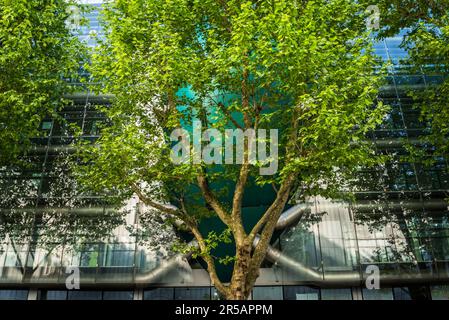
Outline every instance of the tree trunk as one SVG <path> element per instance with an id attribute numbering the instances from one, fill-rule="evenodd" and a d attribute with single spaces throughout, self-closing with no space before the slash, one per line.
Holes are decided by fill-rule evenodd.
<path id="1" fill-rule="evenodd" d="M 252 289 L 247 287 L 247 282 L 249 267 L 251 256 L 251 246 L 247 244 L 237 245 L 236 260 L 234 266 L 233 274 L 229 288 L 230 289 L 226 297 L 227 300 L 246 300 L 249 295 L 249 291 Z"/>

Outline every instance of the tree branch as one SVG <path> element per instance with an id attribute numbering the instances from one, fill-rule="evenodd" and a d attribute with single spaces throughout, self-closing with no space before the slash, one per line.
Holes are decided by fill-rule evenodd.
<path id="1" fill-rule="evenodd" d="M 208 271 L 213 286 L 215 286 L 222 296 L 227 296 L 229 289 L 222 283 L 217 274 L 214 260 L 209 253 L 207 248 L 203 237 L 198 229 L 196 225 L 189 225 L 189 227 L 198 242 L 201 252 L 201 256 L 206 263 Z"/>
<path id="2" fill-rule="evenodd" d="M 132 190 L 138 195 L 139 199 L 145 203 L 145 204 L 155 208 L 165 213 L 173 215 L 178 217 L 182 217 L 181 216 L 179 209 L 162 204 L 156 202 L 149 198 L 145 195 L 143 193 L 139 187 L 136 183 L 132 183 L 131 186 Z"/>
<path id="3" fill-rule="evenodd" d="M 218 105 L 220 109 L 234 125 L 235 127 L 243 130 L 243 128 L 234 118 L 230 112 L 223 104 L 223 103 L 220 102 L 216 104 Z"/>
<path id="4" fill-rule="evenodd" d="M 248 154 L 248 150 L 245 150 L 244 162 L 241 167 L 239 177 L 235 189 L 233 198 L 232 211 L 232 218 L 238 228 L 237 227 L 238 233 L 238 238 L 240 238 L 235 241 L 242 241 L 246 236 L 241 218 L 241 210 L 244 193 L 248 178 L 249 170 Z M 247 143 L 244 144 L 247 146 Z"/>
<path id="5" fill-rule="evenodd" d="M 221 16 L 224 23 L 225 27 L 229 34 L 232 34 L 232 25 L 229 20 L 228 18 L 230 15 L 226 1 L 227 0 L 219 0 L 220 3 L 225 13 L 226 14 Z"/>
<path id="6" fill-rule="evenodd" d="M 248 269 L 248 275 L 246 279 L 246 287 L 250 288 L 253 286 L 259 274 L 259 268 L 265 258 L 267 250 L 278 220 L 289 198 L 291 188 L 296 178 L 296 175 L 290 175 L 282 185 L 279 191 L 276 199 L 262 218 L 253 229 L 249 237 L 252 243 L 259 230 L 263 228 L 259 241 L 254 250 Z"/>
<path id="7" fill-rule="evenodd" d="M 230 217 L 224 209 L 210 189 L 208 182 L 203 172 L 200 172 L 197 177 L 197 181 L 205 200 L 207 204 L 209 204 L 219 217 L 226 225 L 232 229 L 233 225 Z"/>
<path id="8" fill-rule="evenodd" d="M 267 250 L 278 220 L 289 198 L 293 186 L 297 177 L 297 172 L 291 172 L 282 183 L 280 187 L 275 200 L 255 226 L 248 237 L 248 240 L 252 243 L 259 232 L 263 230 L 260 236 L 260 239 L 254 251 L 249 267 L 247 280 L 247 286 L 252 287 L 258 276 L 259 269 L 261 264 L 265 258 Z M 295 154 L 294 149 L 295 151 L 296 140 L 298 136 L 298 123 L 299 115 L 296 115 L 298 111 L 294 113 L 292 121 L 292 130 L 290 134 L 290 138 L 286 146 L 286 161 L 290 161 L 291 157 Z"/>
<path id="9" fill-rule="evenodd" d="M 270 220 L 275 220 L 276 224 L 279 218 L 280 214 L 278 216 L 277 213 L 282 212 L 283 208 L 284 208 L 287 201 L 292 187 L 295 181 L 296 176 L 291 174 L 284 182 L 277 193 L 277 196 L 275 200 L 267 210 L 262 217 L 253 228 L 248 236 L 251 243 L 254 241 L 255 237 L 261 230 L 266 223 L 270 221 Z M 276 216 L 276 219 L 273 219 L 273 216 Z"/>
<path id="10" fill-rule="evenodd" d="M 241 218 L 241 209 L 243 197 L 249 174 L 249 138 L 244 140 L 244 157 L 242 167 L 241 165 L 239 176 L 236 185 L 233 198 L 232 209 L 232 218 L 237 227 L 236 242 L 242 242 L 246 238 L 246 234 L 244 230 Z M 251 126 L 251 122 L 249 114 L 250 100 L 248 86 L 249 73 L 247 67 L 248 61 L 247 63 L 248 54 L 246 53 L 242 63 L 244 64 L 243 75 L 241 84 L 242 104 L 242 109 L 244 120 L 245 129 L 247 129 Z"/>

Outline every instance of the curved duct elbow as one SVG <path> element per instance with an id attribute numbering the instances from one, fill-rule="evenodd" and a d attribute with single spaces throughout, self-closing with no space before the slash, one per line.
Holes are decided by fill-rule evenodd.
<path id="1" fill-rule="evenodd" d="M 184 270 L 186 265 L 188 265 L 188 259 L 191 257 L 192 253 L 185 254 L 179 254 L 171 258 L 167 261 L 161 265 L 154 269 L 146 273 L 141 274 L 137 274 L 135 278 L 135 283 L 139 284 L 140 283 L 157 283 L 161 281 L 167 274 L 173 270 L 177 269 Z M 196 246 L 199 244 L 195 241 L 189 242 L 189 246 Z"/>
<path id="2" fill-rule="evenodd" d="M 297 204 L 289 209 L 282 213 L 276 225 L 276 230 L 282 230 L 286 228 L 296 222 L 299 221 L 302 216 L 311 212 L 311 207 L 307 204 Z"/>
<path id="3" fill-rule="evenodd" d="M 359 286 L 366 281 L 369 274 L 363 274 L 360 270 L 356 271 L 352 270 L 344 271 L 331 271 L 319 272 L 298 262 L 276 249 L 269 247 L 267 251 L 266 259 L 292 272 L 301 278 L 305 283 L 312 284 L 323 287 L 330 286 Z M 423 271 L 417 270 L 413 271 L 401 272 L 399 270 L 394 272 L 379 272 L 379 281 L 383 284 L 389 285 L 411 283 L 409 284 L 429 283 L 449 280 L 449 274 L 445 273 L 435 273 L 431 271 Z M 257 239 L 256 246 L 259 239 Z"/>

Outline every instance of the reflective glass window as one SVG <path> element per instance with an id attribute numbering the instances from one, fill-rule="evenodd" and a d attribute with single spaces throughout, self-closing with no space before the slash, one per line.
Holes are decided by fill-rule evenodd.
<path id="1" fill-rule="evenodd" d="M 435 286 L 431 287 L 431 294 L 432 300 L 449 300 L 449 285 L 445 285 L 447 286 Z"/>
<path id="2" fill-rule="evenodd" d="M 28 296 L 28 290 L 0 290 L 0 300 L 27 300 Z"/>
<path id="3" fill-rule="evenodd" d="M 253 300 L 283 300 L 283 296 L 282 287 L 280 286 L 265 286 L 261 287 L 254 287 L 252 293 Z"/>
<path id="4" fill-rule="evenodd" d="M 40 290 L 38 296 L 39 299 L 42 300 L 67 300 L 67 298 L 68 292 L 65 290 Z"/>
<path id="5" fill-rule="evenodd" d="M 321 289 L 321 299 L 324 300 L 352 300 L 352 293 L 351 289 L 345 289 Z"/>
<path id="6" fill-rule="evenodd" d="M 211 291 L 210 287 L 191 287 L 189 288 L 175 288 L 175 300 L 210 300 L 211 298 Z"/>
<path id="7" fill-rule="evenodd" d="M 72 291 L 68 291 L 68 300 L 102 300 L 102 292 L 100 291 L 88 291 L 74 290 L 70 290 Z"/>
<path id="8" fill-rule="evenodd" d="M 393 300 L 393 293 L 391 288 L 371 289 L 369 289 L 363 288 L 363 299 L 366 300 Z"/>
<path id="9" fill-rule="evenodd" d="M 313 288 L 305 286 L 284 286 L 284 299 L 287 300 L 319 300 L 320 296 L 320 290 L 316 288 Z"/>
<path id="10" fill-rule="evenodd" d="M 134 294 L 134 292 L 132 291 L 104 291 L 103 294 L 103 300 L 133 300 Z"/>
<path id="11" fill-rule="evenodd" d="M 144 293 L 144 300 L 173 300 L 174 298 L 174 288 L 154 288 L 156 289 L 145 290 Z"/>

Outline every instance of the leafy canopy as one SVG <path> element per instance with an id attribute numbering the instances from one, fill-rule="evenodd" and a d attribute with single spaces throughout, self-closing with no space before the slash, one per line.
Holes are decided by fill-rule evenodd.
<path id="1" fill-rule="evenodd" d="M 192 232 L 198 242 L 201 256 L 206 261 L 212 281 L 224 296 L 230 298 L 245 298 L 256 279 L 276 223 L 286 203 L 296 194 L 301 198 L 315 194 L 335 197 L 345 186 L 345 178 L 360 167 L 377 163 L 372 146 L 366 139 L 366 134 L 380 124 L 387 108 L 375 100 L 382 81 L 378 60 L 372 55 L 371 40 L 366 29 L 365 8 L 354 1 L 345 0 L 283 1 L 150 0 L 117 0 L 106 3 L 103 18 L 106 37 L 93 56 L 90 68 L 94 82 L 101 83 L 97 91 L 113 94 L 112 106 L 100 107 L 109 120 L 96 144 L 85 146 L 80 154 L 85 166 L 79 167 L 85 182 L 96 190 L 120 193 L 125 197 L 135 192 L 144 203 L 182 221 L 184 228 Z M 247 156 L 240 165 L 173 164 L 170 158 L 170 134 L 174 128 L 183 127 L 191 131 L 193 119 L 200 120 L 203 128 L 279 129 L 279 147 L 278 172 L 272 176 L 260 176 L 258 168 L 261 164 L 250 165 Z M 198 226 L 202 219 L 209 216 L 218 217 L 229 230 L 229 236 L 235 241 L 236 253 L 233 275 L 229 287 L 223 285 L 215 272 L 215 257 L 211 252 L 218 238 L 217 233 L 202 234 Z M 242 211 L 244 194 L 252 183 L 274 189 L 272 202 L 253 227 L 243 226 Z M 254 250 L 250 248 L 258 233 L 261 238 Z"/>
<path id="2" fill-rule="evenodd" d="M 430 155 L 426 147 L 430 145 L 437 148 L 431 152 L 435 155 L 447 155 L 449 151 L 447 140 L 449 132 L 449 81 L 447 77 L 449 62 L 449 0 L 400 1 L 383 0 L 376 3 L 380 10 L 380 29 L 378 34 L 380 38 L 397 35 L 401 30 L 403 35 L 401 46 L 408 51 L 408 56 L 400 63 L 409 68 L 403 68 L 404 75 L 411 75 L 410 80 L 423 73 L 424 85 L 411 89 L 409 93 L 414 99 L 416 108 L 421 112 L 421 121 L 427 128 L 426 135 L 421 138 L 424 148 L 414 149 L 415 158 Z M 368 6 L 369 1 L 363 1 Z"/>
<path id="3" fill-rule="evenodd" d="M 289 174 L 298 173 L 308 188 L 321 179 L 331 182 L 337 167 L 350 170 L 371 160 L 370 146 L 361 143 L 368 131 L 380 123 L 386 108 L 381 105 L 373 108 L 381 77 L 373 73 L 378 61 L 371 55 L 370 40 L 364 30 L 363 10 L 351 1 L 307 1 L 303 3 L 287 1 L 194 1 L 113 1 L 106 6 L 103 19 L 107 38 L 94 55 L 91 69 L 96 80 L 101 80 L 101 91 L 115 95 L 112 107 L 103 108 L 111 124 L 103 130 L 98 145 L 90 150 L 93 164 L 89 169 L 90 180 L 99 186 L 126 187 L 133 183 L 161 181 L 178 191 L 186 188 L 197 174 L 196 166 L 174 166 L 169 159 L 169 134 L 173 128 L 190 126 L 192 118 L 201 118 L 204 128 L 212 127 L 220 129 L 232 127 L 282 129 L 280 145 L 280 172 L 274 177 L 255 177 L 262 183 L 270 182 L 279 183 Z M 286 150 L 289 143 L 296 145 L 287 156 Z M 216 179 L 222 179 L 222 174 L 232 174 L 230 169 L 220 173 Z"/>
<path id="4" fill-rule="evenodd" d="M 63 95 L 69 91 L 67 80 L 75 77 L 79 69 L 84 48 L 77 38 L 65 25 L 69 15 L 68 7 L 75 2 L 63 0 L 0 0 L 0 165 L 9 163 L 24 152 L 29 145 L 29 139 L 39 135 L 39 124 L 44 117 L 50 115 L 63 106 Z"/>

